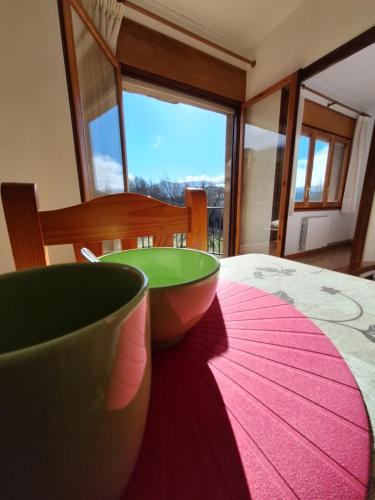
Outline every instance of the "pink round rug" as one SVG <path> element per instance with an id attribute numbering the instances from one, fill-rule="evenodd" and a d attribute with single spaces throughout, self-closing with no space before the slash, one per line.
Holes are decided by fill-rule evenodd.
<path id="1" fill-rule="evenodd" d="M 329 339 L 307 318 L 292 306 L 273 295 L 245 285 L 221 281 L 215 300 L 207 314 L 177 347 L 154 354 L 152 388 L 148 421 L 139 460 L 123 500 L 227 500 L 300 498 L 305 499 L 365 499 L 369 479 L 370 443 L 367 413 L 358 387 L 348 367 Z"/>

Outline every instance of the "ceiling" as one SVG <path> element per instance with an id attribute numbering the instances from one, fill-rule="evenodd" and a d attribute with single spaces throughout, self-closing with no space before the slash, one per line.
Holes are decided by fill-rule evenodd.
<path id="1" fill-rule="evenodd" d="M 251 56 L 252 49 L 264 38 L 290 15 L 304 0 L 201 0 L 133 0 L 134 3 L 180 26 L 244 56 Z"/>
<path id="2" fill-rule="evenodd" d="M 375 43 L 356 53 L 306 81 L 306 85 L 326 94 L 334 99 L 338 99 L 348 105 L 365 112 L 375 113 Z M 340 110 L 336 107 L 331 109 Z"/>

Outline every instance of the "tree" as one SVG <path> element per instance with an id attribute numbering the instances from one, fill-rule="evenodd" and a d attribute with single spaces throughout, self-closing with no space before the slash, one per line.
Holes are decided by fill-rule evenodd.
<path id="1" fill-rule="evenodd" d="M 180 206 L 184 206 L 184 192 L 185 188 L 191 186 L 196 187 L 197 183 L 181 182 L 176 182 L 172 181 L 167 177 L 162 178 L 159 182 L 156 183 L 138 176 L 132 179 L 129 183 L 129 191 L 151 196 L 162 201 Z M 206 190 L 208 206 L 219 207 L 224 207 L 224 187 L 213 184 L 206 181 L 201 181 L 199 185 L 200 188 Z"/>

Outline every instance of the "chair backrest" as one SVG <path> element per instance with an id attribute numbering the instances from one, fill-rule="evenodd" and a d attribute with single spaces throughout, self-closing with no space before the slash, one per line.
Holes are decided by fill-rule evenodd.
<path id="1" fill-rule="evenodd" d="M 204 190 L 189 188 L 185 190 L 185 208 L 168 204 L 144 195 L 133 193 L 114 194 L 101 197 L 70 207 L 47 211 L 39 211 L 35 184 L 17 183 L 1 183 L 1 194 L 8 231 L 16 269 L 48 265 L 47 245 L 73 244 L 77 261 L 82 260 L 80 249 L 85 245 L 98 255 L 102 254 L 102 240 L 121 239 L 123 249 L 137 248 L 137 237 L 153 236 L 153 246 L 173 246 L 173 235 L 177 233 L 186 233 L 186 247 L 207 251 L 207 198 Z"/>

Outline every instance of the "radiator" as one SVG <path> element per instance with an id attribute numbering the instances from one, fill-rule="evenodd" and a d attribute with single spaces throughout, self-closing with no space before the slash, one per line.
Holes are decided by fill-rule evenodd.
<path id="1" fill-rule="evenodd" d="M 302 220 L 300 236 L 300 250 L 305 251 L 320 248 L 327 246 L 328 242 L 328 238 L 330 226 L 330 217 L 324 216 L 313 216 L 311 217 L 304 217 Z"/>

